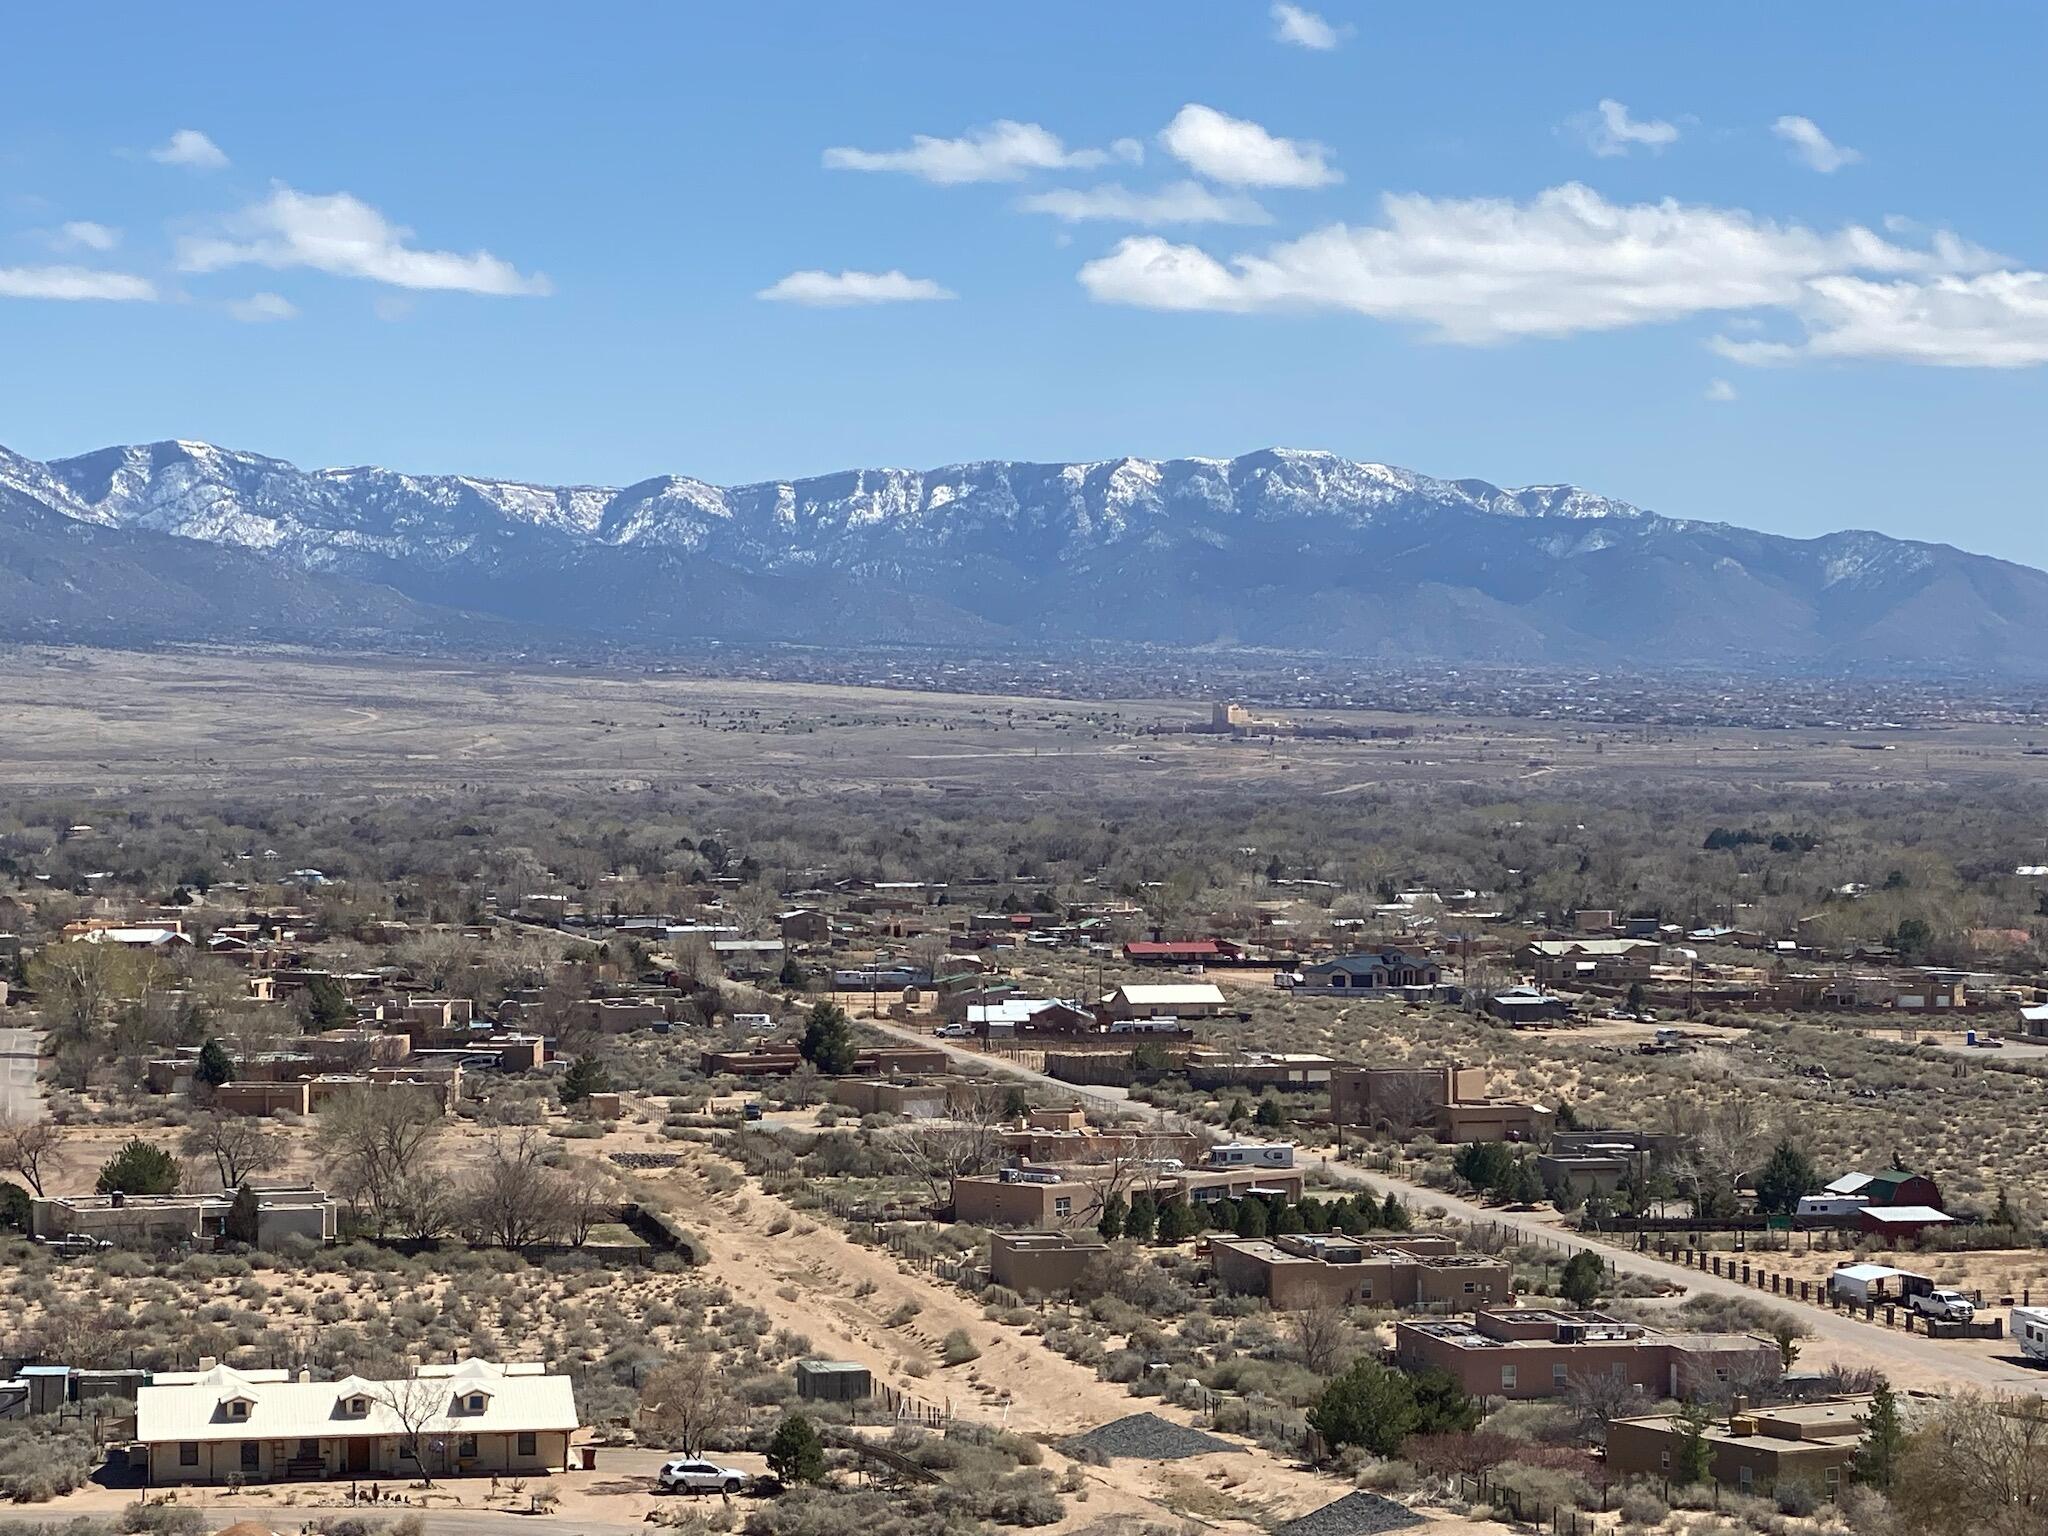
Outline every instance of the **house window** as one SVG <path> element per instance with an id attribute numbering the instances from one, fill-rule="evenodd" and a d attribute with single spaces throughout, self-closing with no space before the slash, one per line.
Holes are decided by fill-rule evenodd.
<path id="1" fill-rule="evenodd" d="M 1072 1209 L 1072 1201 L 1070 1196 L 1055 1196 L 1053 1204 L 1055 1217 L 1066 1217 L 1071 1215 Z"/>
<path id="2" fill-rule="evenodd" d="M 1359 1294 L 1360 1300 L 1371 1300 L 1373 1295 L 1373 1282 L 1369 1278 L 1360 1285 Z"/>
<path id="3" fill-rule="evenodd" d="M 245 1441 L 240 1444 L 240 1466 L 243 1471 L 254 1471 L 260 1468 L 260 1444 L 254 1441 Z"/>
<path id="4" fill-rule="evenodd" d="M 182 1442 L 179 1447 L 179 1465 L 187 1467 L 196 1467 L 199 1463 L 199 1445 L 195 1442 Z"/>
<path id="5" fill-rule="evenodd" d="M 1554 1388 L 1563 1389 L 1568 1385 L 1568 1367 L 1562 1363 L 1552 1365 L 1552 1380 Z"/>
<path id="6" fill-rule="evenodd" d="M 1501 1371 L 1501 1385 L 1503 1390 L 1514 1390 L 1517 1385 L 1517 1367 L 1513 1364 L 1503 1364 Z"/>
<path id="7" fill-rule="evenodd" d="M 458 1459 L 474 1459 L 478 1454 L 478 1443 L 477 1436 L 473 1434 L 468 1434 L 459 1437 L 457 1451 Z"/>
<path id="8" fill-rule="evenodd" d="M 1470 1281 L 1463 1282 L 1463 1291 L 1467 1294 L 1471 1294 L 1475 1292 L 1475 1283 Z"/>
<path id="9" fill-rule="evenodd" d="M 522 1457 L 532 1457 L 537 1455 L 537 1434 L 533 1432 L 521 1432 L 517 1435 L 516 1454 Z"/>
<path id="10" fill-rule="evenodd" d="M 229 1418 L 239 1420 L 244 1420 L 248 1417 L 249 1403 L 239 1400 L 229 1401 L 227 1406 Z"/>
<path id="11" fill-rule="evenodd" d="M 480 1394 L 472 1394 L 467 1398 L 466 1403 L 467 1410 L 474 1413 L 484 1411 L 485 1398 Z"/>
<path id="12" fill-rule="evenodd" d="M 411 1444 L 407 1441 L 401 1440 L 398 1452 L 400 1460 L 411 1461 L 416 1459 Z"/>
<path id="13" fill-rule="evenodd" d="M 1671 1464 L 1671 1457 L 1669 1449 L 1660 1451 L 1660 1470 L 1668 1474 Z"/>
<path id="14" fill-rule="evenodd" d="M 1831 1466 L 1824 1469 L 1824 1487 L 1829 1497 L 1833 1498 L 1839 1491 L 1841 1476 L 1841 1468 L 1837 1466 Z"/>
<path id="15" fill-rule="evenodd" d="M 1754 1476 L 1752 1468 L 1743 1466 L 1738 1469 L 1738 1482 L 1740 1487 L 1746 1490 L 1753 1486 Z"/>

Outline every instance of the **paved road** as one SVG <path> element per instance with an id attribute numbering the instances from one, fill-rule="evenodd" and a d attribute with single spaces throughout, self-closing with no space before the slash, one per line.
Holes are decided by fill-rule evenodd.
<path id="1" fill-rule="evenodd" d="M 1878 1365 L 1934 1373 L 1959 1386 L 2040 1393 L 2045 1382 L 2041 1373 L 2019 1363 L 1986 1358 L 1918 1334 L 1905 1334 L 1808 1305 L 1783 1308 L 1806 1324 L 1815 1338 L 1849 1348 Z M 1686 1287 L 1689 1291 L 1764 1300 L 1754 1288 L 1645 1254 L 1577 1240 L 1546 1223 L 1500 1210 L 1481 1207 L 1449 1194 L 1375 1172 L 1368 1175 L 1342 1163 L 1323 1164 L 1333 1181 L 1395 1191 L 1411 1205 L 1439 1207 L 1454 1219 L 1499 1225 L 1531 1240 L 1572 1249 L 1589 1248 L 1618 1271 Z M 1094 1099 L 1166 1124 L 1213 1136 L 1214 1128 L 1126 1098 L 1123 1090 L 1074 1084 L 878 1020 L 863 1019 L 859 1022 L 911 1042 L 938 1046 L 954 1059 L 1054 1088 L 1064 1094 Z"/>
<path id="2" fill-rule="evenodd" d="M 39 1117 L 42 1112 L 41 1096 L 37 1083 L 37 1062 L 39 1038 L 36 1032 L 25 1028 L 0 1028 L 0 1119 L 26 1119 Z"/>

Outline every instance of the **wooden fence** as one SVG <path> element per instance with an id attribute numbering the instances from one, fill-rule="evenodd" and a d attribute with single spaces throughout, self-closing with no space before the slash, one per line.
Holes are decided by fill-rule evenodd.
<path id="1" fill-rule="evenodd" d="M 1907 1306 L 1905 1297 L 1880 1297 L 1861 1302 L 1834 1293 L 1826 1281 L 1786 1275 L 1740 1254 L 1721 1254 L 1659 1240 L 1650 1245 L 1651 1251 L 1666 1261 L 1732 1281 L 1782 1300 L 1794 1300 L 1845 1315 L 1860 1315 L 1867 1321 L 1912 1332 L 1917 1321 L 1927 1336 L 1945 1338 L 1966 1337 L 2003 1338 L 2003 1319 L 1993 1319 L 1983 1323 L 1950 1323 L 1917 1315 Z M 1986 1301 L 1980 1288 L 1965 1293 L 1975 1307 L 1982 1308 Z M 2031 1286 L 2022 1288 L 2017 1298 L 2020 1305 L 2031 1305 Z"/>
<path id="2" fill-rule="evenodd" d="M 1549 1503 L 1511 1487 L 1502 1486 L 1482 1472 L 1476 1475 L 1460 1474 L 1457 1479 L 1458 1494 L 1467 1504 L 1485 1504 L 1492 1508 L 1496 1517 L 1556 1536 L 1593 1536 L 1600 1528 L 1598 1516 L 1572 1507 Z M 1603 1490 L 1602 1512 L 1607 1506 Z"/>

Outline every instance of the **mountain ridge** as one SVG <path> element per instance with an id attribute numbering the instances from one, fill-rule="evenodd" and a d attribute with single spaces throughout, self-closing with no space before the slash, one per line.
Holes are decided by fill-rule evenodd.
<path id="1" fill-rule="evenodd" d="M 315 574 L 354 604 L 425 631 L 475 615 L 496 625 L 664 644 L 713 640 L 1027 647 L 1076 641 L 1498 662 L 1928 670 L 1961 667 L 2048 676 L 2048 574 L 1942 545 L 1851 529 L 1801 541 L 1725 523 L 1671 518 L 1567 483 L 1500 488 L 1312 450 L 1269 448 L 1231 458 L 1111 459 L 1067 464 L 988 459 L 926 469 L 864 468 L 728 487 L 673 473 L 618 485 L 552 485 L 471 475 L 415 475 L 371 465 L 309 470 L 267 456 L 177 438 L 38 462 L 0 450 L 0 513 L 35 508 L 33 539 L 0 523 L 0 539 L 48 543 L 66 524 L 99 530 L 110 569 L 174 542 L 207 614 L 232 612 L 202 566 L 208 549 L 286 608 L 296 579 Z M 14 618 L 35 617 L 34 581 L 21 578 Z M 92 583 L 74 559 L 64 580 Z"/>

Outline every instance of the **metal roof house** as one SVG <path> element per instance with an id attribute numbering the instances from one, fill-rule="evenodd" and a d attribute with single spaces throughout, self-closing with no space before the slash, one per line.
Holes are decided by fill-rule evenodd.
<path id="1" fill-rule="evenodd" d="M 150 1485 L 260 1480 L 412 1477 L 466 1474 L 537 1474 L 567 1469 L 571 1436 L 580 1428 L 570 1380 L 536 1363 L 501 1364 L 475 1359 L 419 1368 L 412 1377 L 390 1381 L 353 1377 L 318 1383 L 305 1371 L 237 1370 L 215 1363 L 197 1372 L 158 1373 L 137 1391 L 137 1439 L 144 1445 Z"/>

